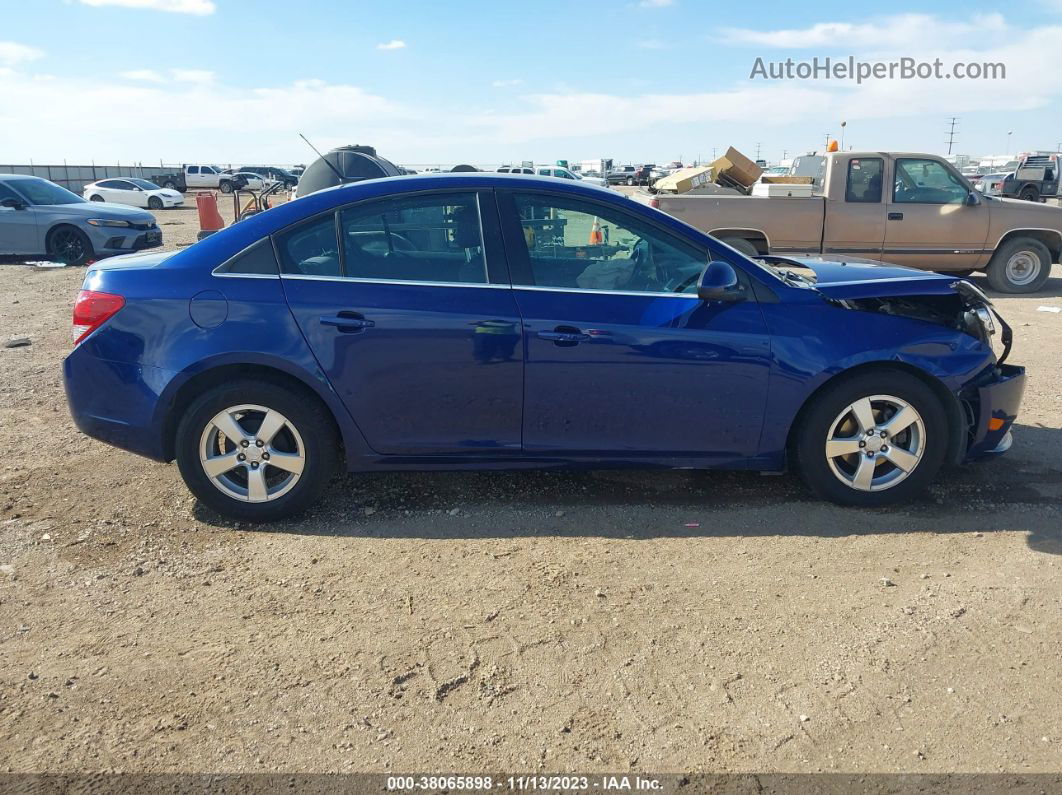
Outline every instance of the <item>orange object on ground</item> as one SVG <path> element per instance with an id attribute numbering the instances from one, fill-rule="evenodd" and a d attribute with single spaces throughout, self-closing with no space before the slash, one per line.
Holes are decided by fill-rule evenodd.
<path id="1" fill-rule="evenodd" d="M 201 240 L 226 226 L 218 210 L 216 194 L 203 192 L 196 195 L 196 199 L 200 228 L 197 239 Z"/>
<path id="2" fill-rule="evenodd" d="M 603 237 L 599 219 L 595 216 L 593 223 L 588 242 L 589 245 L 599 245 L 603 243 Z"/>

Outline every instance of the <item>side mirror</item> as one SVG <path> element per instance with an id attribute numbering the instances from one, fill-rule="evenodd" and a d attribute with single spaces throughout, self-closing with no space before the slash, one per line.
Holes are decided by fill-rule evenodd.
<path id="1" fill-rule="evenodd" d="M 708 263 L 698 282 L 698 297 L 705 302 L 739 302 L 746 300 L 746 294 L 739 281 L 736 271 L 728 262 L 713 260 Z"/>
<path id="2" fill-rule="evenodd" d="M 981 199 L 977 191 L 970 191 L 967 195 L 965 202 L 965 206 L 977 206 L 981 203 Z"/>
<path id="3" fill-rule="evenodd" d="M 19 210 L 24 209 L 26 205 L 21 201 L 16 198 L 8 197 L 0 201 L 0 206 Z"/>

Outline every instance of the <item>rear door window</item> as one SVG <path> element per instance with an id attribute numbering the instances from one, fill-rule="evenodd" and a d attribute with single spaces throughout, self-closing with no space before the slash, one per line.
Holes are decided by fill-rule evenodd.
<path id="1" fill-rule="evenodd" d="M 880 203 L 882 196 L 883 160 L 879 158 L 858 158 L 849 161 L 846 184 L 845 201 L 851 203 Z"/>
<path id="2" fill-rule="evenodd" d="M 478 201 L 475 192 L 443 193 L 383 200 L 347 208 L 341 212 L 340 219 L 346 276 L 364 280 L 471 284 L 485 284 L 488 280 Z"/>
<path id="3" fill-rule="evenodd" d="M 283 274 L 310 276 L 337 277 L 342 276 L 335 226 L 335 215 L 331 213 L 311 220 L 279 234 L 277 238 L 282 270 Z"/>

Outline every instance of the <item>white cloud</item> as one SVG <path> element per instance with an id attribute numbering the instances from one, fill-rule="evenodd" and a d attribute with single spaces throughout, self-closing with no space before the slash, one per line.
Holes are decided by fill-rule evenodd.
<path id="1" fill-rule="evenodd" d="M 97 7 L 111 6 L 140 9 L 148 9 L 167 12 L 197 15 L 208 15 L 215 12 L 216 6 L 212 0 L 77 0 L 81 3 L 88 6 Z"/>
<path id="2" fill-rule="evenodd" d="M 944 20 L 934 15 L 911 13 L 879 18 L 865 23 L 831 22 L 818 23 L 802 29 L 757 30 L 742 28 L 722 28 L 721 39 L 727 43 L 755 45 L 766 47 L 799 49 L 820 48 L 845 49 L 850 52 L 858 52 L 858 47 L 875 51 L 899 49 L 912 56 L 921 53 L 924 46 L 935 49 L 961 44 L 976 35 L 980 42 L 984 37 L 1005 32 L 1007 27 L 1004 17 L 997 13 L 973 16 L 969 21 L 953 22 Z"/>
<path id="3" fill-rule="evenodd" d="M 165 77 L 156 71 L 148 69 L 141 69 L 139 70 L 133 70 L 120 73 L 121 77 L 131 80 L 158 83 L 165 82 Z"/>
<path id="4" fill-rule="evenodd" d="M 20 63 L 36 60 L 44 56 L 43 51 L 33 47 L 15 42 L 9 41 L 0 41 L 0 65 L 9 66 L 13 66 Z"/>
<path id="5" fill-rule="evenodd" d="M 174 80 L 180 82 L 204 84 L 214 82 L 214 73 L 208 70 L 190 69 L 172 69 L 170 71 Z"/>
<path id="6" fill-rule="evenodd" d="M 394 39 L 385 43 L 381 43 L 376 46 L 376 49 L 381 50 L 396 50 L 406 48 L 406 44 L 403 40 Z"/>
<path id="7" fill-rule="evenodd" d="M 492 87 L 498 88 L 515 87 L 523 84 L 524 80 L 516 78 L 518 79 L 496 79 L 491 83 Z"/>

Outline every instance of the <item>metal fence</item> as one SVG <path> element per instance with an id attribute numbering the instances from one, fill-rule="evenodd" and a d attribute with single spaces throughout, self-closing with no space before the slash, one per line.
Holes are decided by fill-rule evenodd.
<path id="1" fill-rule="evenodd" d="M 134 177 L 154 181 L 154 177 L 181 171 L 183 166 L 161 164 L 157 166 L 146 166 L 142 164 L 128 165 L 104 165 L 32 164 L 25 165 L 10 165 L 0 164 L 0 173 L 32 175 L 49 180 L 77 194 L 81 194 L 85 185 L 102 179 Z"/>

